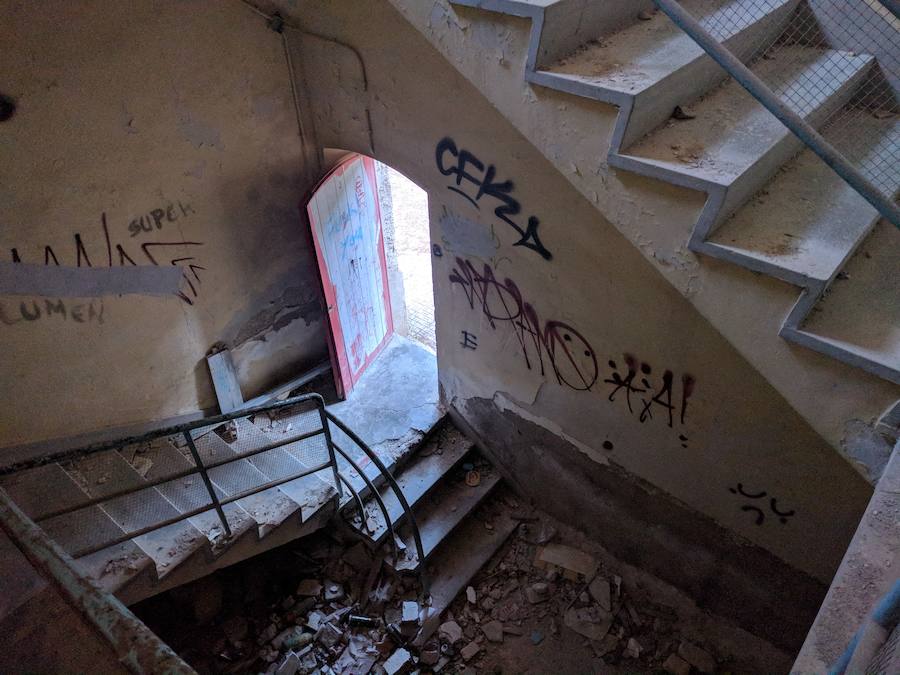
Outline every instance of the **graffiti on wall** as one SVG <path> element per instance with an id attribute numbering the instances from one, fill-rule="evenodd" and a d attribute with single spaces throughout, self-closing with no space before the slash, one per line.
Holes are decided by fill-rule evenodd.
<path id="1" fill-rule="evenodd" d="M 521 214 L 522 208 L 520 203 L 512 194 L 516 188 L 511 180 L 497 180 L 497 168 L 492 164 L 486 164 L 470 151 L 458 148 L 453 139 L 447 137 L 439 141 L 435 149 L 435 159 L 439 172 L 445 176 L 452 176 L 454 180 L 452 185 L 447 186 L 448 190 L 462 197 L 471 205 L 480 210 L 481 199 L 487 197 L 494 206 L 494 215 L 516 231 L 520 238 L 513 245 L 529 248 L 548 260 L 553 257 L 541 241 L 538 232 L 540 221 L 533 215 L 528 217 L 525 226 L 520 225 L 515 218 Z"/>
<path id="2" fill-rule="evenodd" d="M 29 300 L 7 305 L 0 303 L 0 323 L 10 326 L 22 323 L 29 323 L 41 320 L 50 320 L 69 321 L 73 323 L 104 323 L 104 307 L 102 299 L 92 299 L 87 302 L 73 302 L 58 298 L 53 299 L 46 298 L 38 300 Z"/>
<path id="3" fill-rule="evenodd" d="M 786 510 L 778 508 L 777 499 L 768 495 L 767 491 L 748 491 L 740 481 L 736 488 L 730 487 L 728 492 L 750 501 L 739 508 L 743 512 L 752 513 L 754 517 L 754 524 L 761 527 L 766 521 L 766 515 L 774 516 L 782 525 L 786 525 L 795 514 L 795 510 Z"/>
<path id="4" fill-rule="evenodd" d="M 609 373 L 602 371 L 601 360 L 588 338 L 567 322 L 551 319 L 542 319 L 533 304 L 527 300 L 514 280 L 508 277 L 498 279 L 490 265 L 483 263 L 479 266 L 458 256 L 449 277 L 451 284 L 462 289 L 471 309 L 479 311 L 492 330 L 503 324 L 511 327 L 522 356 L 524 368 L 554 377 L 558 384 L 577 391 L 602 391 L 609 402 L 619 405 L 642 424 L 657 418 L 673 429 L 685 425 L 689 409 L 689 401 L 695 390 L 695 378 L 689 374 L 675 375 L 672 370 L 663 369 L 657 380 L 659 369 L 631 354 L 623 354 L 621 358 L 610 358 L 605 361 Z M 682 446 L 686 448 L 688 439 L 683 433 L 677 436 Z"/>
<path id="5" fill-rule="evenodd" d="M 100 214 L 98 235 L 102 238 L 102 247 L 88 248 L 81 232 L 73 233 L 71 243 L 64 248 L 47 244 L 41 247 L 38 260 L 23 259 L 19 247 L 10 247 L 10 256 L 13 263 L 29 263 L 59 266 L 69 264 L 79 267 L 140 265 L 148 263 L 152 265 L 172 265 L 181 267 L 186 288 L 178 293 L 182 301 L 191 306 L 199 296 L 201 281 L 200 272 L 207 270 L 194 255 L 184 255 L 203 245 L 203 242 L 181 239 L 125 244 L 116 240 L 109 227 L 106 212 Z M 132 238 L 140 234 L 161 229 L 164 223 L 170 223 L 193 214 L 194 210 L 189 204 L 178 202 L 164 205 L 130 221 L 126 227 Z M 14 316 L 29 321 L 39 303 L 35 302 L 23 311 L 22 308 L 28 303 L 22 303 L 17 312 L 6 308 L 3 315 L 7 318 Z M 50 316 L 51 312 L 45 311 L 42 316 Z"/>

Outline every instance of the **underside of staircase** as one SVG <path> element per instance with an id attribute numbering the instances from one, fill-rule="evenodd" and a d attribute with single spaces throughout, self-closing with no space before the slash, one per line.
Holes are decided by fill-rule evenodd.
<path id="1" fill-rule="evenodd" d="M 579 0 L 451 0 L 451 4 L 530 18 L 532 25 L 525 77 L 532 85 L 618 106 L 619 111 L 606 160 L 611 167 L 706 193 L 707 199 L 688 242 L 689 249 L 798 286 L 800 296 L 781 326 L 781 337 L 898 384 L 900 377 L 900 233 L 708 56 L 694 41 L 648 1 L 589 3 Z M 827 137 L 845 130 L 820 127 L 831 114 L 850 103 L 872 70 L 883 67 L 873 55 L 797 44 L 779 44 L 748 64 L 765 82 L 777 70 L 784 102 Z M 701 21 L 730 27 L 721 42 L 736 54 L 751 52 L 748 46 L 774 40 L 797 13 L 807 11 L 801 0 L 686 0 L 681 4 Z M 896 199 L 900 185 L 900 161 L 884 162 L 900 153 L 900 126 L 894 97 L 892 110 L 853 110 L 853 133 L 863 139 L 853 158 L 864 174 L 878 164 L 883 173 L 878 177 Z"/>

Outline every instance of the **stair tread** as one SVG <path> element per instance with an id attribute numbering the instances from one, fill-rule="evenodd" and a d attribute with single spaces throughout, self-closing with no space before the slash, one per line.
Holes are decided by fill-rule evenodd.
<path id="1" fill-rule="evenodd" d="M 137 462 L 136 458 L 141 457 L 152 462 L 145 475 L 146 480 L 158 480 L 178 472 L 195 467 L 194 463 L 186 457 L 164 437 L 144 445 L 139 453 L 129 449 L 122 453 L 124 458 L 134 466 Z M 210 497 L 202 478 L 198 473 L 161 484 L 155 487 L 179 512 L 184 513 L 210 504 Z M 217 512 L 211 509 L 187 520 L 207 536 L 211 543 L 220 543 L 224 531 Z M 232 540 L 254 527 L 255 523 L 250 515 L 235 502 L 222 506 L 232 532 Z M 222 499 L 226 494 L 221 488 L 213 483 L 217 496 Z"/>
<path id="2" fill-rule="evenodd" d="M 181 521 L 133 538 L 134 542 L 153 559 L 162 576 L 169 572 L 201 549 L 208 548 L 206 537 L 188 521 Z M 92 454 L 72 463 L 72 468 L 82 477 L 81 486 L 91 497 L 102 497 L 128 487 L 139 487 L 146 482 L 140 475 L 116 450 Z M 149 526 L 181 514 L 157 489 L 151 487 L 103 502 L 101 508 L 126 532 Z"/>
<path id="3" fill-rule="evenodd" d="M 3 479 L 2 486 L 29 517 L 34 518 L 56 509 L 86 501 L 89 497 L 66 471 L 56 463 L 17 473 Z M 98 506 L 91 506 L 72 513 L 43 521 L 39 525 L 68 553 L 123 535 L 124 531 Z M 114 592 L 142 572 L 154 566 L 153 560 L 132 541 L 127 541 L 76 560 L 76 564 L 85 574 L 98 582 L 107 591 Z"/>
<path id="4" fill-rule="evenodd" d="M 844 268 L 845 279 L 838 278 L 831 286 L 828 293 L 819 301 L 802 326 L 802 330 L 863 357 L 884 365 L 900 373 L 900 256 L 900 230 L 885 220 L 881 219 Z"/>
<path id="5" fill-rule="evenodd" d="M 468 486 L 464 480 L 455 480 L 449 475 L 434 492 L 429 495 L 415 513 L 426 560 L 457 526 L 476 509 L 481 502 L 500 482 L 501 478 L 494 469 L 488 475 L 482 474 L 480 483 L 474 487 Z M 409 557 L 400 561 L 393 567 L 398 570 L 410 571 L 418 567 L 419 562 L 415 557 L 415 545 L 411 534 L 407 533 L 402 537 Z"/>
<path id="6" fill-rule="evenodd" d="M 276 486 L 240 499 L 236 502 L 256 521 L 261 535 L 279 525 L 301 508 Z M 212 481 L 230 496 L 266 483 L 269 479 L 245 458 L 210 469 L 208 473 Z M 234 457 L 236 451 L 215 433 L 211 432 L 195 439 L 195 444 L 202 460 L 206 463 L 225 460 Z"/>
<path id="7" fill-rule="evenodd" d="M 449 425 L 429 440 L 413 461 L 404 467 L 396 480 L 411 508 L 415 507 L 472 448 L 472 443 L 456 428 Z M 381 510 L 371 497 L 363 501 L 376 524 L 374 531 L 365 534 L 376 544 L 381 544 L 388 532 Z M 405 517 L 404 511 L 393 490 L 388 486 L 384 486 L 379 492 L 393 524 L 402 523 Z"/>
<path id="8" fill-rule="evenodd" d="M 695 119 L 672 121 L 651 134 L 630 149 L 627 155 L 642 162 L 709 182 L 728 185 L 741 176 L 777 145 L 791 136 L 791 132 L 734 80 L 730 80 L 692 106 Z M 776 58 L 761 60 L 751 69 L 765 81 L 771 73 L 778 72 L 787 78 L 782 99 L 791 102 L 801 99 L 802 105 L 791 104 L 796 113 L 808 118 L 816 116 L 842 102 L 851 85 L 871 67 L 874 58 L 867 55 L 853 55 L 835 50 L 822 50 L 803 47 L 785 47 L 776 52 Z"/>
<path id="9" fill-rule="evenodd" d="M 417 647 L 423 645 L 437 629 L 441 621 L 441 615 L 480 569 L 490 560 L 516 528 L 519 524 L 505 512 L 492 519 L 493 530 L 487 530 L 478 519 L 470 518 L 456 529 L 445 542 L 442 555 L 434 559 L 430 585 L 431 605 L 427 607 L 422 628 L 414 643 Z"/>
<path id="10" fill-rule="evenodd" d="M 315 462 L 303 461 L 307 455 L 321 454 L 319 465 L 328 460 L 327 450 L 317 453 L 318 448 L 325 448 L 324 436 L 315 436 L 256 455 L 247 459 L 271 480 L 281 479 L 316 466 Z M 301 515 L 304 521 L 330 500 L 336 492 L 332 483 L 325 480 L 317 472 L 282 484 L 278 487 L 301 507 Z M 267 433 L 254 423 L 244 419 L 236 420 L 238 431 L 238 443 L 243 444 L 239 451 L 245 451 L 282 440 L 278 434 Z M 289 436 L 295 436 L 302 432 L 290 431 Z"/>
<path id="11" fill-rule="evenodd" d="M 879 214 L 873 207 L 810 150 L 805 150 L 781 170 L 756 198 L 752 199 L 718 229 L 710 239 L 711 243 L 799 276 L 821 281 L 829 280 L 844 262 L 857 243 L 871 230 Z M 888 148 L 900 145 L 900 124 L 888 119 L 878 119 L 865 111 L 857 111 L 849 124 L 861 132 L 855 134 L 860 144 L 867 143 L 867 148 L 857 148 L 856 164 L 866 174 L 868 164 L 885 155 Z M 892 168 L 894 185 L 900 185 L 900 163 Z"/>
<path id="12" fill-rule="evenodd" d="M 542 71 L 559 75 L 573 76 L 583 81 L 626 94 L 637 94 L 650 88 L 695 61 L 705 57 L 705 51 L 663 13 L 655 12 L 650 20 L 642 21 L 603 39 L 583 46 L 580 50 Z M 712 24 L 721 23 L 728 26 L 730 31 L 723 39 L 738 33 L 783 6 L 792 4 L 797 0 L 767 0 L 753 3 L 738 15 L 733 7 L 742 1 L 722 2 L 724 6 L 712 8 L 707 0 L 682 3 L 699 20 L 707 20 Z M 734 19 L 738 16 L 742 23 L 738 24 Z"/>

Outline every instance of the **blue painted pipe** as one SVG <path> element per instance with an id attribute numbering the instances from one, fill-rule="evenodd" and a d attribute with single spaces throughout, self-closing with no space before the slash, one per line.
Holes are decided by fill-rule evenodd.
<path id="1" fill-rule="evenodd" d="M 854 656 L 861 642 L 866 642 L 865 638 L 872 629 L 877 627 L 890 631 L 900 620 L 900 580 L 896 580 L 890 591 L 881 599 L 863 626 L 857 632 L 840 658 L 830 670 L 828 675 L 843 675 Z M 876 654 L 868 655 L 867 661 L 871 660 Z"/>

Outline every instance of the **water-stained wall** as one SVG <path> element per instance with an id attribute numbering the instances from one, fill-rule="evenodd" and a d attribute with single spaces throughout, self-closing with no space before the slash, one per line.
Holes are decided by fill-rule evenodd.
<path id="1" fill-rule="evenodd" d="M 242 3 L 193 0 L 189 2 L 44 2 L 39 12 L 28 2 L 3 2 L 0 18 L 4 57 L 0 62 L 0 90 L 16 102 L 15 114 L 0 126 L 0 262 L 37 265 L 22 295 L 0 295 L 0 343 L 4 355 L 0 405 L 0 446 L 72 435 L 108 427 L 168 418 L 216 406 L 204 357 L 214 342 L 231 346 L 246 398 L 327 358 L 319 284 L 310 241 L 299 214 L 305 189 L 298 128 L 282 40 Z M 139 274 L 148 266 L 177 267 L 181 272 L 177 296 L 143 294 Z M 77 283 L 50 297 L 27 293 L 54 271 L 42 266 L 81 267 Z M 136 293 L 117 296 L 105 280 L 94 283 L 110 266 L 131 274 Z"/>
<path id="2" fill-rule="evenodd" d="M 429 192 L 440 378 L 445 399 L 518 488 L 561 517 L 575 521 L 625 557 L 647 565 L 720 610 L 757 625 L 768 611 L 772 636 L 795 642 L 801 637 L 836 566 L 869 495 L 869 487 L 695 309 L 569 182 L 385 2 L 311 2 L 300 10 L 282 2 L 279 8 L 317 38 L 289 32 L 292 47 L 305 66 L 305 77 L 323 144 L 370 152 L 409 176 Z M 355 82 L 355 106 L 336 106 L 350 99 L 342 83 Z M 349 48 L 340 59 L 332 57 L 338 48 L 320 37 L 335 38 Z"/>
<path id="3" fill-rule="evenodd" d="M 552 512 L 578 524 L 628 560 L 650 565 L 660 576 L 689 589 L 710 607 L 796 640 L 838 562 L 870 494 L 868 486 L 729 343 L 548 161 L 385 0 L 315 0 L 300 4 L 259 2 L 262 11 L 282 10 L 290 25 L 285 29 L 306 131 L 323 145 L 365 152 L 403 172 L 429 192 L 439 367 L 443 396 L 516 487 Z M 300 332 L 291 345 L 323 345 L 309 278 L 307 241 L 293 221 L 297 143 L 280 40 L 252 13 L 232 21 L 245 8 L 236 0 L 198 14 L 199 2 L 142 6 L 132 43 L 71 68 L 78 91 L 98 72 L 147 62 L 133 53 L 149 40 L 156 59 L 139 80 L 118 79 L 146 105 L 121 114 L 123 100 L 98 87 L 102 105 L 89 102 L 104 131 L 85 144 L 94 127 L 78 115 L 79 130 L 45 146 L 36 139 L 69 118 L 58 108 L 11 138 L 35 152 L 14 175 L 18 188 L 9 190 L 4 166 L 4 219 L 25 223 L 2 232 L 4 246 L 41 262 L 45 244 L 75 260 L 74 233 L 80 231 L 94 258 L 105 255 L 103 230 L 88 230 L 106 215 L 116 265 L 119 245 L 138 256 L 145 242 L 164 242 L 177 231 L 177 257 L 201 266 L 196 298 L 103 298 L 103 321 L 75 323 L 56 315 L 2 326 L 17 385 L 4 384 L 3 396 L 22 436 L 45 434 L 47 389 L 68 422 L 99 413 L 135 418 L 168 414 L 209 398 L 201 357 L 213 340 L 237 340 L 274 352 L 271 364 L 285 361 L 264 329 L 282 319 Z M 67 79 L 50 75 L 19 83 L 42 98 Z M 152 231 L 131 233 L 129 223 L 150 212 Z M 9 208 L 12 193 L 29 208 Z M 694 209 L 700 197 L 678 192 Z M 110 29 L 100 45 L 117 44 Z M 165 212 L 157 229 L 153 209 Z M 32 59 L 24 49 L 19 70 Z"/>

